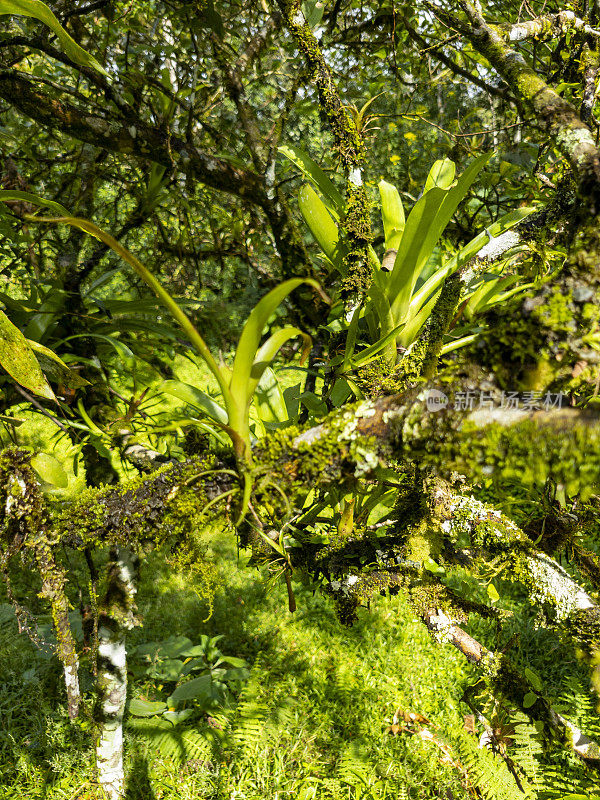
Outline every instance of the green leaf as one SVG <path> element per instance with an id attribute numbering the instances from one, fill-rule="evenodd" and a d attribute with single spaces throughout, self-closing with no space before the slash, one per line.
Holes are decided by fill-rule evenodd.
<path id="1" fill-rule="evenodd" d="M 147 672 L 150 676 L 164 681 L 175 682 L 180 678 L 184 665 L 181 660 L 169 658 L 169 659 L 161 660 L 151 666 Z"/>
<path id="2" fill-rule="evenodd" d="M 252 396 L 252 387 L 251 376 L 263 332 L 270 317 L 287 296 L 295 289 L 304 283 L 320 290 L 318 283 L 311 279 L 290 279 L 280 284 L 263 297 L 251 312 L 243 328 L 236 350 L 229 388 L 232 396 L 240 411 L 246 408 Z M 228 424 L 233 425 L 231 417 Z"/>
<path id="3" fill-rule="evenodd" d="M 56 400 L 55 396 L 44 376 L 38 362 L 25 337 L 10 321 L 0 309 L 0 364 L 18 384 L 40 396 L 47 399 Z"/>
<path id="4" fill-rule="evenodd" d="M 223 656 L 219 659 L 219 663 L 226 663 L 230 665 L 235 668 L 243 668 L 247 667 L 247 661 L 243 659 L 238 657 L 227 656 Z"/>
<path id="5" fill-rule="evenodd" d="M 324 3 L 319 0 L 304 0 L 301 5 L 302 11 L 305 19 L 309 27 L 312 29 L 319 25 L 323 17 L 324 11 Z"/>
<path id="6" fill-rule="evenodd" d="M 186 655 L 188 650 L 192 646 L 192 642 L 188 637 L 182 636 L 172 636 L 165 640 L 156 642 L 156 641 L 141 644 L 131 649 L 129 654 L 138 658 L 141 656 L 149 656 L 163 658 L 175 658 Z"/>
<path id="7" fill-rule="evenodd" d="M 61 215 L 68 215 L 69 213 L 63 206 L 56 202 L 42 198 L 29 192 L 14 190 L 0 190 L 0 201 L 4 202 L 13 200 L 25 202 L 45 207 Z M 2 5 L 2 0 L 0 0 L 0 9 Z"/>
<path id="8" fill-rule="evenodd" d="M 247 668 L 241 667 L 236 667 L 225 671 L 223 678 L 226 682 L 233 681 L 246 681 L 250 676 L 250 672 Z"/>
<path id="9" fill-rule="evenodd" d="M 386 335 L 370 346 L 361 351 L 353 358 L 352 363 L 353 368 L 358 368 L 364 366 L 380 354 L 389 344 L 394 342 L 404 327 L 404 323 L 395 327 Z"/>
<path id="10" fill-rule="evenodd" d="M 35 341 L 27 340 L 28 344 L 34 352 L 42 370 L 50 379 L 68 388 L 76 389 L 90 384 L 90 382 L 81 377 L 77 372 L 71 369 L 51 350 Z"/>
<path id="11" fill-rule="evenodd" d="M 335 218 L 339 220 L 345 212 L 345 202 L 342 195 L 319 165 L 302 150 L 294 145 L 283 145 L 279 147 L 279 152 L 287 158 L 296 166 L 301 170 L 305 177 L 311 181 L 321 192 L 325 198 L 325 203 Z"/>
<path id="12" fill-rule="evenodd" d="M 170 722 L 174 725 L 176 725 L 186 720 L 195 713 L 195 709 L 184 709 L 180 711 L 165 711 L 162 716 L 162 717 Z"/>
<path id="13" fill-rule="evenodd" d="M 531 708 L 536 702 L 538 698 L 536 694 L 532 692 L 528 692 L 524 697 L 523 702 L 523 708 L 526 709 Z"/>
<path id="14" fill-rule="evenodd" d="M 76 64 L 94 69 L 106 75 L 106 71 L 95 59 L 76 43 L 61 25 L 52 11 L 40 0 L 0 0 L 0 15 L 19 15 L 36 19 L 50 28 L 56 35 L 65 54 Z"/>
<path id="15" fill-rule="evenodd" d="M 418 290 L 411 299 L 409 313 L 411 317 L 422 305 L 435 289 L 439 288 L 445 278 L 472 258 L 489 240 L 490 236 L 495 237 L 508 230 L 532 213 L 536 209 L 532 207 L 523 207 L 508 213 L 495 222 L 468 243 L 439 270 L 432 275 Z"/>
<path id="16" fill-rule="evenodd" d="M 178 686 L 168 699 L 168 706 L 171 707 L 188 700 L 197 700 L 202 704 L 206 704 L 212 702 L 215 695 L 212 678 L 207 674 L 191 680 Z"/>
<path id="17" fill-rule="evenodd" d="M 312 342 L 311 337 L 296 327 L 287 326 L 273 333 L 260 348 L 256 354 L 251 371 L 251 378 L 248 383 L 248 399 L 250 399 L 263 374 L 267 368 L 272 362 L 283 345 L 291 339 L 300 336 L 303 340 L 303 345 L 300 364 L 303 364 L 310 350 Z"/>
<path id="18" fill-rule="evenodd" d="M 533 671 L 529 668 L 525 666 L 524 673 L 527 679 L 534 689 L 538 692 L 542 692 L 543 688 L 542 682 L 539 676 Z"/>
<path id="19" fill-rule="evenodd" d="M 402 321 L 406 313 L 416 281 L 432 253 L 441 235 L 453 216 L 460 202 L 464 199 L 472 184 L 491 157 L 491 153 L 479 157 L 470 164 L 459 179 L 455 187 L 445 189 L 435 186 L 425 193 L 417 202 L 409 215 L 390 279 L 388 295 L 395 320 Z"/>
<path id="20" fill-rule="evenodd" d="M 162 713 L 167 710 L 167 704 L 160 701 L 149 701 L 135 698 L 130 701 L 129 708 L 130 714 L 137 717 L 147 717 Z"/>
<path id="21" fill-rule="evenodd" d="M 356 345 L 361 308 L 360 305 L 354 310 L 348 329 L 342 366 L 342 372 L 347 372 L 351 365 Z"/>
<path id="22" fill-rule="evenodd" d="M 310 231 L 323 252 L 332 264 L 341 270 L 341 257 L 339 235 L 339 229 L 323 202 L 311 186 L 305 184 L 300 190 L 298 203 L 300 211 Z"/>
<path id="23" fill-rule="evenodd" d="M 398 191 L 395 186 L 382 179 L 378 185 L 381 201 L 382 219 L 384 227 L 385 239 L 385 250 L 393 249 L 398 250 L 405 226 L 405 216 L 402 202 Z"/>
<path id="24" fill-rule="evenodd" d="M 196 387 L 176 380 L 167 380 L 162 385 L 162 391 L 181 400 L 189 405 L 202 411 L 208 415 L 213 420 L 221 424 L 227 424 L 228 420 L 228 415 L 224 408 L 220 405 L 207 394 Z"/>
<path id="25" fill-rule="evenodd" d="M 425 193 L 435 186 L 445 189 L 449 188 L 452 184 L 455 178 L 456 166 L 452 160 L 445 158 L 446 159 L 437 160 L 432 167 L 428 175 L 424 189 Z"/>
<path id="26" fill-rule="evenodd" d="M 56 458 L 46 453 L 37 453 L 31 460 L 31 464 L 33 468 L 42 481 L 58 488 L 66 488 L 68 485 L 68 476 L 61 464 Z"/>
<path id="27" fill-rule="evenodd" d="M 496 603 L 500 598 L 499 594 L 497 590 L 494 585 L 490 583 L 487 586 L 487 593 L 492 603 Z"/>
<path id="28" fill-rule="evenodd" d="M 287 409 L 282 389 L 280 383 L 275 374 L 268 366 L 264 371 L 262 376 L 256 388 L 255 397 L 255 406 L 261 422 L 265 423 L 274 422 L 284 422 L 288 420 Z"/>
<path id="29" fill-rule="evenodd" d="M 443 566 L 439 564 L 429 557 L 426 557 L 423 562 L 423 566 L 425 570 L 434 574 L 438 575 L 445 574 L 446 570 Z"/>

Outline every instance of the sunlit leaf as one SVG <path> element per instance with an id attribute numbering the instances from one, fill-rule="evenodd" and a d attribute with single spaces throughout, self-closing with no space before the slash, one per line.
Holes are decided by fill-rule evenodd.
<path id="1" fill-rule="evenodd" d="M 34 470 L 44 483 L 60 488 L 66 488 L 68 485 L 68 477 L 60 461 L 54 457 L 46 453 L 39 453 L 31 458 L 31 464 Z"/>
<path id="2" fill-rule="evenodd" d="M 91 68 L 105 74 L 106 72 L 96 59 L 79 46 L 71 36 L 65 30 L 49 7 L 39 0 L 0 0 L 0 15 L 15 15 L 24 16 L 36 19 L 50 28 L 57 37 L 64 53 L 76 64 Z"/>
<path id="3" fill-rule="evenodd" d="M 0 309 L 0 364 L 18 384 L 38 395 L 47 399 L 56 400 L 55 395 L 45 378 L 34 354 L 24 335 L 10 321 Z"/>

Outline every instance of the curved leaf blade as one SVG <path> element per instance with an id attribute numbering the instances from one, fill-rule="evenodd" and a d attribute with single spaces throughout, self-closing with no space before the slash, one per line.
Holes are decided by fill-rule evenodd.
<path id="1" fill-rule="evenodd" d="M 343 196 L 320 166 L 309 156 L 302 150 L 294 145 L 283 145 L 278 148 L 279 152 L 299 168 L 305 177 L 309 180 L 322 192 L 331 213 L 339 219 L 344 214 L 345 208 L 345 202 Z"/>
<path id="2" fill-rule="evenodd" d="M 18 15 L 36 19 L 51 29 L 56 35 L 64 52 L 72 61 L 80 66 L 91 68 L 102 73 L 107 74 L 97 60 L 78 45 L 62 26 L 59 21 L 49 7 L 39 0 L 0 0 L 0 15 Z"/>
<path id="3" fill-rule="evenodd" d="M 189 405 L 202 411 L 208 415 L 212 420 L 221 424 L 226 425 L 228 421 L 228 415 L 224 408 L 215 401 L 206 393 L 194 386 L 175 380 L 167 380 L 162 385 L 162 391 L 181 400 Z"/>
<path id="4" fill-rule="evenodd" d="M 311 233 L 325 255 L 334 266 L 341 268 L 340 247 L 340 235 L 338 227 L 334 221 L 322 200 L 311 186 L 307 184 L 300 189 L 298 201 L 300 211 Z"/>
<path id="5" fill-rule="evenodd" d="M 9 201 L 17 201 L 24 202 L 45 207 L 59 214 L 67 216 L 69 213 L 63 206 L 56 202 L 42 198 L 30 192 L 15 190 L 0 190 L 0 201 L 4 202 Z M 2 1 L 0 0 L 0 8 Z"/>
<path id="6" fill-rule="evenodd" d="M 240 410 L 247 407 L 249 386 L 251 378 L 251 374 L 263 333 L 269 318 L 288 295 L 295 289 L 304 283 L 320 291 L 319 283 L 311 279 L 302 279 L 298 278 L 285 281 L 273 289 L 259 301 L 250 314 L 243 328 L 238 344 L 232 370 L 231 380 L 229 388 L 234 401 Z"/>
<path id="7" fill-rule="evenodd" d="M 398 250 L 405 226 L 405 215 L 403 205 L 398 191 L 396 187 L 382 179 L 378 185 L 381 202 L 382 218 L 384 229 L 386 250 Z"/>
<path id="8" fill-rule="evenodd" d="M 22 332 L 12 324 L 4 312 L 0 310 L 0 364 L 19 385 L 46 399 L 56 400 L 54 393 L 48 383 L 31 348 Z"/>

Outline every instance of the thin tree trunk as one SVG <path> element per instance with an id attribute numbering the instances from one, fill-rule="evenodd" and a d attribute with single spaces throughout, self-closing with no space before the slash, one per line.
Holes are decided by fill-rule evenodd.
<path id="1" fill-rule="evenodd" d="M 99 693 L 96 711 L 96 719 L 99 729 L 96 750 L 98 781 L 109 800 L 120 800 L 124 795 L 123 734 L 123 719 L 127 693 L 126 632 L 136 625 L 135 606 L 139 560 L 132 551 L 121 547 L 111 548 L 108 566 L 108 584 L 106 597 L 100 620 L 98 654 L 98 687 Z"/>

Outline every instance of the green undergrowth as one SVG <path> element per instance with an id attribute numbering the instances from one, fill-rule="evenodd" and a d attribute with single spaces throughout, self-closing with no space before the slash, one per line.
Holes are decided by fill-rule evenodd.
<path id="1" fill-rule="evenodd" d="M 205 623 L 207 608 L 185 576 L 172 575 L 154 558 L 145 563 L 139 597 L 145 624 L 131 635 L 132 644 L 184 634 L 195 641 L 203 634 L 224 634 L 219 646 L 224 653 L 245 658 L 251 666 L 250 677 L 234 705 L 197 724 L 193 734 L 186 727 L 177 750 L 129 726 L 126 735 L 127 796 L 133 800 L 179 798 L 382 798 L 406 795 L 412 797 L 465 796 L 455 769 L 441 763 L 438 747 L 408 734 L 393 736 L 385 732 L 397 708 L 424 714 L 444 737 L 462 726 L 459 685 L 463 666 L 458 655 L 449 648 L 431 648 L 428 636 L 399 599 L 378 602 L 351 630 L 341 629 L 326 598 L 299 588 L 297 614 L 288 614 L 285 586 L 268 584 L 253 570 L 240 568 L 232 542 L 213 541 L 220 566 L 221 587 L 215 598 L 213 617 Z M 58 665 L 52 658 L 33 657 L 33 650 L 9 622 L 1 627 L 3 659 L 0 669 L 0 702 L 5 724 L 0 737 L 0 798 L 94 798 L 88 723 L 68 724 Z M 130 698 L 142 694 L 142 686 L 130 681 Z"/>
<path id="2" fill-rule="evenodd" d="M 187 635 L 195 643 L 203 636 L 223 635 L 218 646 L 222 653 L 247 660 L 251 676 L 229 705 L 171 730 L 167 736 L 154 717 L 126 725 L 127 800 L 296 800 L 382 800 L 392 798 L 474 797 L 460 764 L 469 766 L 469 780 L 485 789 L 487 770 L 500 776 L 505 766 L 490 753 L 478 757 L 477 738 L 464 732 L 465 718 L 470 710 L 459 700 L 467 683 L 474 684 L 477 674 L 451 646 L 435 645 L 400 597 L 377 598 L 371 609 L 359 610 L 359 622 L 349 629 L 341 628 L 326 597 L 299 585 L 296 589 L 298 612 L 289 614 L 284 581 L 265 582 L 264 575 L 244 567 L 245 557 L 238 559 L 233 541 L 215 533 L 208 538 L 218 567 L 218 589 L 211 618 L 207 620 L 208 607 L 187 574 L 175 574 L 154 554 L 144 561 L 138 602 L 144 625 L 130 633 L 130 645 Z M 0 799 L 100 800 L 93 778 L 90 722 L 92 681 L 86 669 L 81 670 L 86 699 L 84 713 L 75 725 L 69 725 L 58 661 L 34 649 L 17 630 L 6 609 L 0 616 L 0 714 Z M 489 647 L 507 648 L 510 659 L 544 677 L 544 692 L 571 718 L 596 737 L 600 731 L 588 728 L 596 713 L 587 693 L 590 677 L 570 646 L 540 628 L 532 610 L 498 637 L 494 623 L 471 619 L 466 628 Z M 581 793 L 588 783 L 576 758 L 562 754 L 540 765 L 528 751 L 538 746 L 529 730 L 519 757 L 540 771 L 540 786 L 564 786 Z M 422 715 L 429 721 L 395 736 L 387 732 L 398 709 Z M 129 698 L 156 699 L 165 694 L 160 684 L 129 677 Z M 515 610 L 523 598 L 495 578 L 505 610 Z M 468 592 L 483 602 L 487 589 L 472 580 Z M 495 710 L 480 696 L 476 701 L 493 720 Z M 559 798 L 562 794 L 535 791 L 533 799 Z M 520 797 L 499 792 L 484 797 Z M 417 735 L 422 726 L 430 738 Z M 49 629 L 40 627 L 42 639 Z"/>

